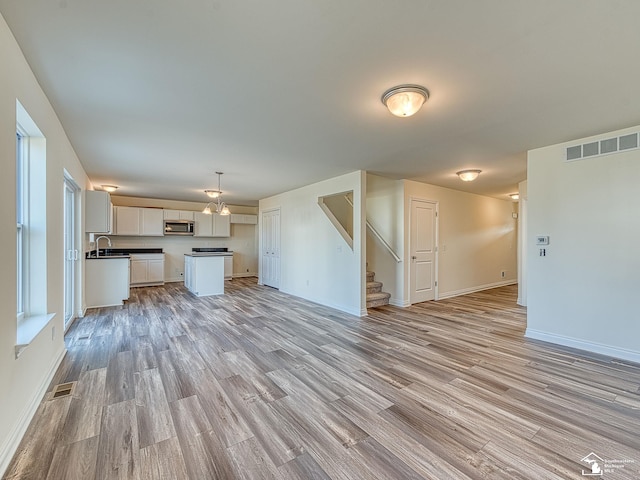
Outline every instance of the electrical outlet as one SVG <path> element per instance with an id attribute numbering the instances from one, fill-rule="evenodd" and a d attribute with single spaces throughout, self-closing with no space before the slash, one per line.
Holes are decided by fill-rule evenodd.
<path id="1" fill-rule="evenodd" d="M 52 326 L 52 334 L 51 332 L 52 338 L 52 342 L 55 338 L 55 328 L 56 330 L 55 326 Z"/>
<path id="2" fill-rule="evenodd" d="M 501 271 L 501 278 L 505 278 L 506 276 L 506 271 Z"/>

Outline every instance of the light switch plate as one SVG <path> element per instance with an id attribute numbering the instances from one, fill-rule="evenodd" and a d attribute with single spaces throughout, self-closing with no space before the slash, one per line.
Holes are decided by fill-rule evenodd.
<path id="1" fill-rule="evenodd" d="M 536 236 L 536 245 L 549 245 L 549 236 Z"/>

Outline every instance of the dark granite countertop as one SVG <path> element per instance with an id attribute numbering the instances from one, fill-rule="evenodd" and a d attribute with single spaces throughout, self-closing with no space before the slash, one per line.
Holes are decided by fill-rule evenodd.
<path id="1" fill-rule="evenodd" d="M 96 250 L 92 250 L 86 253 L 86 258 L 110 258 L 127 257 L 131 255 L 140 254 L 160 254 L 164 253 L 162 248 L 107 248 L 105 249 L 100 249 L 99 256 L 96 256 Z"/>

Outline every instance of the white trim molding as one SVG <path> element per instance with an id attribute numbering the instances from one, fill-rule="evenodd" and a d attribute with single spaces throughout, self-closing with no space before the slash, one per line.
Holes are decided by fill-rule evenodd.
<path id="1" fill-rule="evenodd" d="M 586 351 L 636 363 L 640 363 L 640 352 L 629 350 L 570 337 L 549 333 L 527 328 L 525 334 L 525 338 L 542 341 L 568 347 Z"/>

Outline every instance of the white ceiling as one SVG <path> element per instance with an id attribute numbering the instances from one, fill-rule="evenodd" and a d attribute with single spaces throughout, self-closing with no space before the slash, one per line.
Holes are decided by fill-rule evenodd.
<path id="1" fill-rule="evenodd" d="M 93 184 L 119 184 L 121 195 L 205 201 L 204 188 L 216 188 L 215 170 L 223 171 L 222 186 L 227 203 L 254 204 L 258 199 L 358 169 L 504 198 L 526 177 L 526 150 L 640 123 L 640 64 L 638 60 L 640 4 L 638 0 L 346 0 L 339 2 L 312 0 L 108 0 L 0 0 L 0 9 L 58 115 Z M 403 119 L 392 116 L 379 100 L 387 88 L 404 83 L 423 84 L 432 96 L 417 116 Z M 484 171 L 475 183 L 462 183 L 454 174 L 462 168 L 479 168 Z"/>

